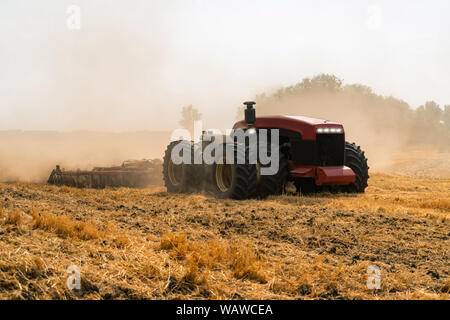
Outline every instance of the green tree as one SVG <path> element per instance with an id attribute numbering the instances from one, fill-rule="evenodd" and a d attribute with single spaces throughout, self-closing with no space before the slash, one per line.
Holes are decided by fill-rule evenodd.
<path id="1" fill-rule="evenodd" d="M 450 104 L 443 109 L 435 101 L 428 101 L 418 108 L 414 110 L 403 100 L 390 96 L 379 95 L 369 87 L 361 84 L 344 84 L 340 78 L 329 74 L 320 74 L 310 78 L 306 78 L 294 85 L 280 88 L 274 92 L 269 94 L 262 93 L 256 96 L 256 104 L 257 115 L 283 114 L 294 115 L 302 115 L 339 121 L 345 123 L 347 130 L 355 136 L 359 136 L 371 143 L 383 143 L 384 140 L 391 139 L 401 142 L 416 144 L 425 143 L 433 145 L 444 145 L 449 146 L 450 132 L 446 128 L 450 128 Z M 237 120 L 243 118 L 243 107 L 239 107 Z M 442 134 L 444 130 L 449 134 Z"/>
<path id="2" fill-rule="evenodd" d="M 450 131 L 450 105 L 446 105 L 445 107 L 444 105 L 444 110 L 442 115 L 442 119 L 444 122 L 445 127 L 449 129 Z"/>
<path id="3" fill-rule="evenodd" d="M 341 89 L 342 89 L 342 80 L 333 75 L 323 74 L 319 74 L 319 75 L 312 78 L 310 82 L 312 88 L 323 89 L 325 89 L 331 91 L 337 91 Z"/>
<path id="4" fill-rule="evenodd" d="M 442 110 L 436 102 L 432 101 L 427 101 L 425 104 L 424 108 L 424 112 L 425 120 L 429 125 L 436 125 L 440 122 L 442 113 Z"/>
<path id="5" fill-rule="evenodd" d="M 311 90 L 338 91 L 342 89 L 342 80 L 333 75 L 325 74 L 320 74 L 311 78 L 306 78 L 301 81 L 303 82 L 298 83 L 294 86 L 285 88 L 286 89 L 282 89 L 277 93 L 281 95 L 285 90 L 285 93 L 293 93 L 293 94 L 306 91 Z"/>
<path id="6" fill-rule="evenodd" d="M 202 114 L 195 108 L 191 105 L 182 108 L 181 115 L 181 119 L 179 123 L 182 127 L 190 131 L 192 135 L 194 129 L 194 121 L 201 120 L 202 116 Z"/>

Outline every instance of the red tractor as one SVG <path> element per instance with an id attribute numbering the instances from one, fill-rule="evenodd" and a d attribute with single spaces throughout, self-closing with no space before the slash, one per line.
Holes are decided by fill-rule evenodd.
<path id="1" fill-rule="evenodd" d="M 254 102 L 246 102 L 245 119 L 234 124 L 231 136 L 236 132 L 244 132 L 247 136 L 244 148 L 239 148 L 239 143 L 233 138 L 222 143 L 224 148 L 230 148 L 234 153 L 234 161 L 226 161 L 225 155 L 230 155 L 224 151 L 219 155 L 220 161 L 209 163 L 194 161 L 195 155 L 205 150 L 215 137 L 204 133 L 198 143 L 183 140 L 172 142 L 166 150 L 163 165 L 163 176 L 168 192 L 198 192 L 204 190 L 214 194 L 220 198 L 246 199 L 253 198 L 264 198 L 272 194 L 276 195 L 284 192 L 288 184 L 295 186 L 297 192 L 308 194 L 322 191 L 354 193 L 364 193 L 369 177 L 367 159 L 359 146 L 346 142 L 344 129 L 341 124 L 324 120 L 298 116 L 255 116 Z M 278 132 L 276 141 L 268 140 L 267 155 L 275 151 L 279 154 L 276 174 L 262 175 L 260 170 L 268 164 L 261 164 L 259 155 L 256 156 L 256 162 L 251 162 L 251 141 L 247 138 L 253 134 L 258 142 L 262 133 L 272 132 L 275 128 Z M 180 155 L 188 149 L 191 162 L 179 163 L 173 160 L 174 147 L 181 144 L 185 146 Z M 255 149 L 262 148 L 259 144 Z M 239 158 L 244 161 L 235 161 Z"/>

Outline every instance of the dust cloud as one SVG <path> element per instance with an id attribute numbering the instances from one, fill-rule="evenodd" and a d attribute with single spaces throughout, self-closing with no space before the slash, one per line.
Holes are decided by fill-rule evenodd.
<path id="1" fill-rule="evenodd" d="M 151 41 L 139 41 L 129 34 L 111 30 L 99 31 L 71 34 L 65 38 L 52 39 L 46 56 L 39 66 L 45 70 L 45 77 L 22 95 L 16 97 L 12 103 L 12 119 L 17 122 L 17 128 L 39 128 L 39 130 L 29 131 L 6 130 L 0 132 L 0 181 L 15 181 L 44 182 L 57 163 L 67 169 L 90 169 L 95 166 L 106 166 L 119 165 L 126 159 L 161 158 L 170 138 L 170 133 L 156 129 L 168 127 L 168 122 L 164 117 L 167 104 L 162 93 L 164 86 L 163 80 L 164 49 L 155 47 Z M 31 84 L 25 81 L 22 86 L 28 88 Z"/>
<path id="2" fill-rule="evenodd" d="M 45 182 L 57 163 L 68 170 L 82 169 L 89 170 L 96 166 L 108 166 L 119 165 L 126 159 L 147 159 L 162 158 L 163 152 L 170 139 L 170 132 L 151 132 L 147 131 L 114 133 L 108 132 L 59 132 L 27 131 L 2 131 L 0 135 L 0 143 L 2 150 L 0 154 L 0 181 Z"/>
<path id="3" fill-rule="evenodd" d="M 257 95 L 257 114 L 276 114 L 301 115 L 335 121 L 343 124 L 346 132 L 346 140 L 358 144 L 366 153 L 371 169 L 385 171 L 395 172 L 395 165 L 398 159 L 414 153 L 415 157 L 411 162 L 420 160 L 424 166 L 434 166 L 437 172 L 443 168 L 445 176 L 450 176 L 450 132 L 448 124 L 440 121 L 439 112 L 439 107 L 435 107 L 434 102 L 428 102 L 425 107 L 414 110 L 405 102 L 393 97 L 385 97 L 374 93 L 371 88 L 357 84 L 344 85 L 340 79 L 331 75 L 322 74 L 311 78 L 307 78 L 293 86 L 280 89 L 268 95 L 264 94 Z M 424 160 L 438 157 L 442 161 L 424 164 Z M 407 170 L 403 162 L 402 171 Z"/>
<path id="4" fill-rule="evenodd" d="M 321 74 L 311 79 L 307 78 L 292 87 L 282 88 L 270 94 L 261 94 L 256 96 L 256 115 L 278 114 L 301 115 L 326 119 L 342 123 L 346 129 L 346 141 L 355 142 L 365 150 L 372 170 L 406 174 L 415 176 L 442 177 L 450 177 L 450 138 L 448 128 L 439 119 L 430 116 L 432 108 L 427 103 L 426 108 L 414 110 L 404 101 L 391 97 L 384 97 L 373 93 L 370 88 L 360 85 L 343 85 L 341 80 L 333 76 Z M 57 164 L 67 169 L 90 169 L 96 166 L 107 166 L 118 165 L 126 159 L 161 158 L 170 138 L 170 131 L 146 131 L 113 132 L 109 131 L 0 131 L 0 181 L 17 181 L 44 182 L 51 170 Z M 72 82 L 76 90 L 64 93 L 65 86 L 55 82 L 54 92 L 61 92 L 61 97 L 66 99 L 64 116 L 74 123 L 86 123 L 90 125 L 109 123 L 110 119 L 120 118 L 121 114 L 107 107 L 115 104 L 117 96 L 115 91 L 121 91 L 121 81 L 113 80 L 107 85 L 115 88 L 112 93 L 108 91 L 90 92 L 83 82 L 82 77 Z M 91 75 L 96 82 L 108 81 L 107 76 L 100 80 L 99 75 L 105 76 L 109 73 L 95 71 L 86 60 L 87 70 L 94 70 Z M 136 70 L 123 68 L 122 75 L 133 86 L 132 79 Z M 147 109 L 140 117 L 158 117 L 159 109 Z M 129 96 L 129 102 L 139 105 L 139 100 Z M 241 107 L 238 112 L 238 118 L 242 119 L 243 112 Z M 109 76 L 119 76 L 118 72 Z M 135 83 L 139 87 L 140 80 Z M 87 94 L 83 96 L 85 89 Z"/>
<path id="5" fill-rule="evenodd" d="M 234 72 L 255 59 L 253 55 L 242 61 L 200 60 L 216 56 L 207 52 L 207 57 L 191 48 L 192 44 L 184 43 L 185 32 L 175 41 L 171 32 L 183 28 L 177 23 L 177 28 L 164 26 L 161 21 L 149 22 L 146 16 L 137 19 L 135 12 L 127 18 L 140 23 L 125 23 L 132 31 L 122 26 L 122 12 L 119 21 L 99 20 L 98 24 L 106 27 L 84 28 L 77 32 L 39 30 L 41 36 L 46 39 L 32 53 L 33 42 L 9 65 L 4 61 L 0 61 L 10 72 L 1 89 L 5 99 L 0 110 L 5 113 L 0 132 L 0 181 L 20 181 L 43 182 L 56 164 L 68 169 L 89 169 L 95 166 L 117 165 L 126 159 L 161 158 L 170 137 L 170 131 L 177 126 L 182 106 L 193 104 L 214 124 L 220 123 L 222 129 L 231 127 L 237 104 L 250 98 L 256 87 L 269 87 L 281 80 L 274 75 L 264 73 L 264 81 L 257 83 L 259 75 L 251 72 L 238 78 Z M 256 114 L 289 114 L 323 118 L 343 123 L 349 141 L 354 141 L 366 151 L 372 168 L 383 168 L 392 164 L 393 155 L 404 152 L 406 148 L 427 146 L 439 151 L 450 146 L 448 129 L 441 134 L 434 123 L 421 123 L 421 117 L 406 102 L 390 97 L 381 97 L 362 85 L 343 85 L 338 79 L 308 79 L 298 84 L 267 95 L 257 95 Z M 150 23 L 155 31 L 143 33 L 136 31 Z M 31 131 L 9 131 L 4 129 L 35 129 Z M 22 64 L 31 69 L 26 72 L 20 69 Z M 174 20 L 170 11 L 166 16 Z M 239 119 L 244 116 L 240 110 Z"/>

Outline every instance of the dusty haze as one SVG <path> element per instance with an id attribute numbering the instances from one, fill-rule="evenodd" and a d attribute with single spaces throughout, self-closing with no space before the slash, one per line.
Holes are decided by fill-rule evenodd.
<path id="1" fill-rule="evenodd" d="M 343 124 L 346 132 L 346 141 L 355 142 L 365 150 L 372 169 L 382 170 L 391 165 L 394 158 L 401 154 L 408 154 L 414 151 L 423 150 L 422 158 L 432 159 L 431 153 L 446 153 L 445 166 L 441 168 L 446 177 L 450 175 L 450 160 L 450 123 L 446 117 L 450 114 L 450 108 L 446 107 L 446 113 L 442 112 L 440 107 L 433 102 L 427 102 L 424 107 L 414 110 L 404 101 L 393 97 L 382 96 L 373 92 L 371 88 L 360 84 L 346 84 L 340 79 L 332 75 L 321 74 L 311 78 L 306 78 L 302 81 L 289 87 L 281 88 L 270 94 L 262 93 L 256 97 L 258 114 L 273 114 L 302 115 L 335 121 Z M 433 165 L 437 171 L 440 166 Z M 241 108 L 237 113 L 243 113 Z"/>
<path id="2" fill-rule="evenodd" d="M 16 131 L 2 131 L 0 135 L 0 144 L 3 151 L 0 155 L 0 181 L 44 182 L 56 164 L 60 164 L 63 169 L 84 169 L 89 170 L 96 166 L 108 166 L 119 165 L 126 159 L 162 158 L 164 149 L 170 141 L 170 132 L 130 132 L 122 133 L 100 132 L 60 132 Z"/>
<path id="3" fill-rule="evenodd" d="M 370 86 L 375 93 L 384 97 L 393 96 L 404 102 L 400 108 L 414 109 L 430 100 L 436 100 L 441 107 L 450 103 L 448 84 L 450 23 L 446 16 L 450 9 L 448 1 L 404 1 L 371 3 L 353 0 L 337 3 L 333 1 L 226 1 L 57 1 L 3 1 L 0 5 L 0 97 L 0 180 L 44 181 L 52 167 L 58 163 L 67 168 L 88 168 L 92 166 L 117 164 L 126 159 L 161 157 L 171 131 L 177 127 L 182 107 L 191 104 L 201 112 L 207 127 L 225 129 L 233 124 L 237 109 L 244 100 L 256 98 L 258 114 L 277 113 L 299 114 L 339 121 L 345 125 L 348 137 L 367 149 L 372 168 L 390 166 L 392 155 L 405 148 L 427 146 L 435 152 L 446 152 L 447 134 L 431 134 L 430 138 L 415 144 L 418 125 L 399 126 L 406 115 L 387 103 L 382 107 L 347 91 L 344 96 L 324 92 L 264 101 L 255 96 L 264 92 L 269 96 L 278 88 L 292 86 L 306 78 L 325 72 L 338 76 L 347 85 L 354 83 Z M 74 4 L 81 8 L 81 28 L 76 31 L 67 29 L 68 6 Z"/>

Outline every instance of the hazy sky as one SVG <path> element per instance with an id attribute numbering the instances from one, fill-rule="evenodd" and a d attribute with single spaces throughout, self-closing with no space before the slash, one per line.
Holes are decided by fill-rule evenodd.
<path id="1" fill-rule="evenodd" d="M 223 128 L 232 126 L 240 102 L 253 98 L 255 94 L 298 82 L 319 73 L 335 74 L 347 83 L 360 83 L 372 87 L 376 93 L 402 98 L 414 108 L 431 98 L 442 105 L 450 103 L 450 0 L 418 1 L 372 1 L 350 0 L 341 1 L 247 0 L 197 0 L 163 1 L 87 0 L 83 1 L 47 0 L 34 1 L 2 0 L 0 4 L 0 129 L 25 129 L 63 130 L 84 129 L 113 130 L 162 130 L 176 128 L 182 106 L 192 104 L 203 113 L 207 126 Z M 66 26 L 70 14 L 67 10 L 73 3 L 81 8 L 80 30 L 71 30 Z"/>

